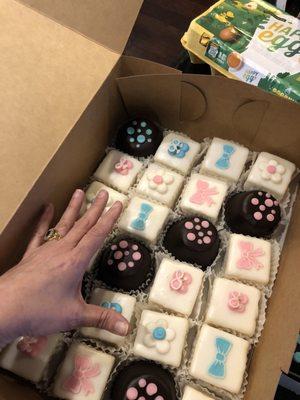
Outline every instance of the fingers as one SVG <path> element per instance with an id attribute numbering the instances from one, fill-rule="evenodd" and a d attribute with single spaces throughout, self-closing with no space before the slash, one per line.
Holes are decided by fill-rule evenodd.
<path id="1" fill-rule="evenodd" d="M 129 331 L 129 324 L 127 320 L 119 313 L 113 310 L 100 307 L 95 305 L 91 305 L 87 304 L 84 309 L 84 312 L 82 320 L 82 326 L 89 327 L 95 327 L 109 331 L 120 336 L 126 336 Z"/>
<path id="2" fill-rule="evenodd" d="M 54 214 L 54 208 L 52 204 L 48 204 L 45 208 L 38 222 L 36 229 L 32 238 L 30 241 L 25 253 L 23 257 L 24 258 L 27 256 L 34 250 L 40 246 L 44 243 L 44 237 L 48 230 Z"/>
<path id="3" fill-rule="evenodd" d="M 64 237 L 70 230 L 73 226 L 78 218 L 79 212 L 81 208 L 84 197 L 84 193 L 81 189 L 77 189 L 74 193 L 64 213 L 55 228 L 56 228 L 60 235 Z"/>

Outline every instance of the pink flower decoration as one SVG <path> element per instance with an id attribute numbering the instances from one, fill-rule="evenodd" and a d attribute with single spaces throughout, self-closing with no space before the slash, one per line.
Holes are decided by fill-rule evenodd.
<path id="1" fill-rule="evenodd" d="M 254 247 L 253 243 L 241 241 L 238 243 L 241 251 L 241 257 L 237 262 L 237 267 L 241 269 L 244 269 L 249 270 L 253 268 L 257 269 L 258 270 L 264 267 L 264 266 L 258 259 L 258 257 L 260 257 L 264 255 L 264 251 L 260 248 L 258 248 L 254 249 Z"/>
<path id="2" fill-rule="evenodd" d="M 210 207 L 214 202 L 212 198 L 211 197 L 215 195 L 219 194 L 215 187 L 209 187 L 209 183 L 205 181 L 201 180 L 197 180 L 197 192 L 190 197 L 190 202 L 201 205 L 206 203 Z"/>
<path id="3" fill-rule="evenodd" d="M 245 310 L 247 302 L 248 304 L 249 299 L 247 295 L 246 294 L 235 291 L 233 291 L 229 293 L 228 304 L 229 309 L 236 312 L 243 313 Z"/>
<path id="4" fill-rule="evenodd" d="M 183 294 L 187 293 L 189 285 L 192 283 L 192 276 L 188 273 L 179 270 L 175 272 L 174 273 L 172 279 L 170 282 L 170 288 L 175 291 L 180 292 L 178 293 Z"/>
<path id="5" fill-rule="evenodd" d="M 129 171 L 129 170 L 133 168 L 133 163 L 129 160 L 124 157 L 122 157 L 119 162 L 115 164 L 115 168 L 116 172 L 120 173 L 122 175 L 128 175 Z"/>
<path id="6" fill-rule="evenodd" d="M 19 341 L 17 345 L 17 349 L 24 355 L 28 357 L 34 358 L 38 356 L 43 350 L 47 344 L 48 340 L 48 338 L 44 336 L 39 337 L 35 337 L 23 336 Z"/>
<path id="7" fill-rule="evenodd" d="M 76 394 L 83 392 L 85 396 L 95 392 L 94 384 L 89 380 L 95 377 L 100 374 L 100 363 L 93 364 L 89 358 L 85 356 L 79 356 L 79 355 L 75 357 L 74 366 L 72 374 L 67 378 L 63 384 L 63 388 L 71 393 Z"/>

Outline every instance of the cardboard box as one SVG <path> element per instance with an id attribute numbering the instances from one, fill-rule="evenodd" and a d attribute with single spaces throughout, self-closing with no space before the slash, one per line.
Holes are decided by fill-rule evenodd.
<path id="1" fill-rule="evenodd" d="M 299 105 L 288 102 L 240 82 L 213 76 L 181 75 L 178 71 L 143 60 L 120 56 L 142 2 L 141 0 L 123 0 L 121 9 L 118 0 L 23 0 L 24 4 L 11 0 L 0 0 L 0 89 L 1 102 L 0 125 L 0 185 L 1 189 L 0 220 L 0 263 L 2 272 L 17 262 L 31 233 L 38 211 L 45 202 L 53 201 L 59 217 L 74 189 L 83 184 L 96 167 L 115 128 L 129 114 L 142 113 L 158 119 L 163 126 L 184 132 L 199 140 L 207 136 L 217 136 L 235 140 L 255 150 L 273 152 L 300 165 Z M 280 269 L 268 311 L 268 318 L 260 342 L 253 355 L 246 400 L 273 399 L 281 370 L 287 371 L 298 332 L 300 309 L 298 274 L 300 219 L 300 205 L 297 201 L 282 257 Z M 22 384 L 5 374 L 0 374 L 0 400 L 36 400 L 42 397 L 29 385 Z"/>

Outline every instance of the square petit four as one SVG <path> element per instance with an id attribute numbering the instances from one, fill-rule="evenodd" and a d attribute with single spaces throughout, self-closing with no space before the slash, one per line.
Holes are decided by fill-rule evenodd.
<path id="1" fill-rule="evenodd" d="M 181 361 L 187 333 L 188 329 L 188 320 L 181 317 L 172 316 L 161 313 L 148 310 L 144 310 L 141 316 L 133 349 L 133 353 L 137 356 L 152 360 L 175 367 L 179 367 Z"/>
<path id="2" fill-rule="evenodd" d="M 118 227 L 119 226 L 120 230 L 136 235 L 136 236 L 145 240 L 150 243 L 154 243 L 157 241 L 158 237 L 166 222 L 170 209 L 165 206 L 154 203 L 137 196 L 134 196 L 129 202 L 120 219 Z"/>
<path id="3" fill-rule="evenodd" d="M 213 222 L 217 220 L 220 210 L 228 189 L 228 185 L 224 182 L 211 177 L 199 174 L 192 174 L 182 194 L 181 200 L 179 205 L 182 211 L 187 214 L 202 215 L 212 220 Z"/>
<path id="4" fill-rule="evenodd" d="M 12 372 L 21 377 L 36 383 L 42 379 L 45 369 L 57 346 L 62 339 L 62 334 L 54 334 L 49 336 L 31 337 L 24 336 L 19 338 L 4 348 L 0 355 L 0 367 Z"/>
<path id="5" fill-rule="evenodd" d="M 257 159 L 251 169 L 244 186 L 246 190 L 255 189 L 261 189 L 270 193 L 273 195 L 279 200 L 283 197 L 286 192 L 295 169 L 295 165 L 288 161 L 272 154 L 265 152 L 263 152 L 258 155 Z"/>
<path id="6" fill-rule="evenodd" d="M 231 234 L 230 236 L 225 258 L 225 275 L 231 277 L 265 285 L 269 282 L 271 265 L 271 243 L 266 240 L 253 237 L 245 236 L 241 234 Z"/>
<path id="7" fill-rule="evenodd" d="M 182 187 L 184 178 L 179 174 L 171 170 L 161 166 L 157 164 L 150 164 L 144 173 L 137 187 L 137 192 L 145 195 L 152 198 L 169 207 L 173 207 L 176 200 Z"/>
<path id="8" fill-rule="evenodd" d="M 196 344 L 190 367 L 190 373 L 192 377 L 199 379 L 226 390 L 232 393 L 239 393 L 243 382 L 243 378 L 246 367 L 248 350 L 250 345 L 247 341 L 236 336 L 204 324 L 200 330 L 199 334 L 196 340 Z"/>
<path id="9" fill-rule="evenodd" d="M 54 385 L 53 394 L 60 398 L 71 400 L 82 400 L 86 399 L 91 400 L 97 400 L 101 399 L 110 374 L 114 364 L 115 358 L 110 355 L 92 348 L 84 344 L 77 343 L 73 343 L 70 347 L 62 364 L 59 369 Z"/>
<path id="10" fill-rule="evenodd" d="M 248 149 L 240 145 L 218 138 L 214 138 L 211 143 L 206 155 L 201 166 L 201 173 L 206 174 L 214 175 L 222 178 L 231 182 L 237 182 L 243 170 L 248 157 L 249 151 Z"/>
<path id="11" fill-rule="evenodd" d="M 105 184 L 123 192 L 126 193 L 130 187 L 134 184 L 138 174 L 142 168 L 142 163 L 136 159 L 128 155 L 117 150 L 111 150 L 106 156 L 97 169 L 94 174 L 95 179 L 99 180 Z"/>
<path id="12" fill-rule="evenodd" d="M 190 386 L 185 386 L 183 394 L 182 400 L 213 400 L 214 398 L 202 393 L 195 389 Z"/>
<path id="13" fill-rule="evenodd" d="M 163 140 L 154 156 L 154 160 L 159 163 L 176 170 L 181 173 L 185 175 L 190 171 L 197 155 L 200 152 L 201 146 L 200 144 L 185 136 L 180 135 L 175 133 L 168 133 Z"/>
<path id="14" fill-rule="evenodd" d="M 248 336 L 254 336 L 259 310 L 259 302 L 261 297 L 261 293 L 257 288 L 230 280 L 222 278 L 216 278 L 213 284 L 212 293 L 206 315 L 205 321 L 209 324 L 215 325 L 222 328 L 227 328 L 244 334 Z"/>
<path id="15" fill-rule="evenodd" d="M 130 322 L 133 314 L 136 302 L 135 298 L 126 294 L 111 291 L 97 288 L 92 293 L 89 303 L 92 304 L 98 305 L 105 308 L 112 309 L 121 314 Z M 102 329 L 91 327 L 80 328 L 82 329 L 80 331 L 83 336 L 90 337 L 102 340 L 113 344 L 120 345 L 125 341 L 125 337 L 114 334 Z"/>
<path id="16" fill-rule="evenodd" d="M 202 270 L 185 263 L 173 260 L 168 258 L 164 258 L 159 267 L 152 287 L 150 291 L 149 300 L 151 302 L 159 305 L 169 310 L 188 316 L 192 313 L 195 304 L 202 286 L 204 274 Z"/>

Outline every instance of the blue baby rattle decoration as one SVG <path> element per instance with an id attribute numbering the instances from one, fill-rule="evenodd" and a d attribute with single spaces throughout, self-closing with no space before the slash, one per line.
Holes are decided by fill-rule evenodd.
<path id="1" fill-rule="evenodd" d="M 169 155 L 179 158 L 184 158 L 187 152 L 189 151 L 190 147 L 188 144 L 177 139 L 174 139 L 170 144 L 168 150 Z"/>
<path id="2" fill-rule="evenodd" d="M 112 309 L 118 313 L 120 313 L 121 314 L 123 310 L 121 305 L 118 303 L 113 303 L 106 301 L 104 301 L 101 305 L 101 307 L 109 309 Z"/>
<path id="3" fill-rule="evenodd" d="M 232 145 L 226 144 L 227 145 L 223 145 L 223 153 L 221 157 L 216 161 L 216 167 L 223 170 L 230 168 L 230 158 L 235 151 L 235 149 Z"/>
<path id="4" fill-rule="evenodd" d="M 208 373 L 212 376 L 220 379 L 224 379 L 225 375 L 225 364 L 227 356 L 229 352 L 232 347 L 232 343 L 225 339 L 220 337 L 217 337 L 215 342 L 217 350 L 215 361 L 213 362 L 209 368 Z"/>
<path id="5" fill-rule="evenodd" d="M 150 205 L 146 203 L 142 203 L 141 205 L 139 214 L 137 218 L 132 221 L 131 226 L 132 228 L 136 230 L 143 231 L 145 228 L 145 224 L 149 216 L 153 210 L 153 207 Z"/>

